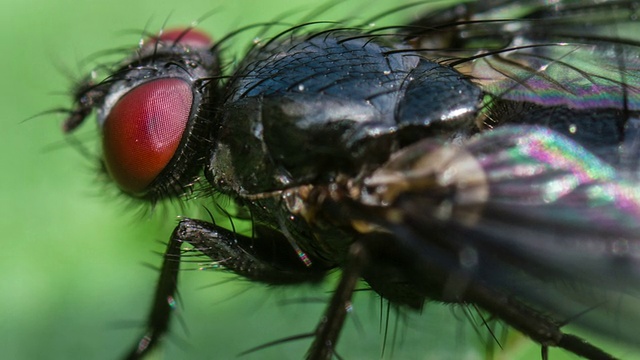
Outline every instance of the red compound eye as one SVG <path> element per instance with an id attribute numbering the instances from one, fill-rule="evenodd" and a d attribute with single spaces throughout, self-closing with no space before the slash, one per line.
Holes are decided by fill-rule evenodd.
<path id="1" fill-rule="evenodd" d="M 188 29 L 182 28 L 165 30 L 161 35 L 153 39 L 154 40 L 160 41 L 171 44 L 177 42 L 182 45 L 186 45 L 192 48 L 207 48 L 212 46 L 212 39 L 205 33 L 196 29 L 190 28 Z"/>
<path id="2" fill-rule="evenodd" d="M 143 193 L 149 185 L 168 164 L 178 147 L 190 116 L 193 99 L 193 95 L 190 85 L 181 79 L 165 78 L 141 84 L 122 96 L 112 109 L 105 121 L 103 128 L 103 141 L 104 159 L 107 169 L 111 176 L 124 191 L 135 194 Z"/>

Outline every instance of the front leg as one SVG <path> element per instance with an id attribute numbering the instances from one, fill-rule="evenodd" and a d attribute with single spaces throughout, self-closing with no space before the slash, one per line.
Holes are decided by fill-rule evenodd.
<path id="1" fill-rule="evenodd" d="M 126 359 L 140 359 L 152 350 L 168 329 L 172 311 L 175 306 L 175 298 L 181 254 L 181 245 L 185 242 L 231 271 L 252 280 L 273 284 L 285 284 L 320 281 L 328 269 L 308 267 L 300 260 L 282 234 L 274 230 L 259 226 L 255 229 L 256 237 L 247 237 L 205 221 L 184 218 L 174 230 L 168 243 L 154 297 L 152 308 L 147 321 L 147 331 L 126 357 Z"/>

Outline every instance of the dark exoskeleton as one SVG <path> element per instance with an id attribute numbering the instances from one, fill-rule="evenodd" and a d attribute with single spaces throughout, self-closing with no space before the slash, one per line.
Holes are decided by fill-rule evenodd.
<path id="1" fill-rule="evenodd" d="M 152 201 L 183 194 L 202 184 L 231 197 L 254 221 L 251 235 L 234 232 L 207 221 L 183 218 L 170 237 L 146 333 L 128 357 L 137 359 L 147 353 L 168 329 L 184 242 L 226 268 L 249 279 L 274 284 L 318 282 L 332 269 L 342 269 L 342 278 L 316 330 L 307 359 L 332 359 L 354 287 L 362 277 L 376 293 L 396 304 L 418 309 L 428 300 L 479 306 L 542 344 L 544 358 L 548 346 L 557 346 L 591 359 L 613 358 L 603 350 L 560 329 L 568 320 L 631 344 L 635 342 L 640 316 L 637 294 L 640 283 L 640 192 L 634 187 L 638 153 L 637 112 L 640 106 L 640 43 L 623 34 L 635 23 L 635 4 L 630 1 L 561 1 L 552 6 L 536 2 L 481 1 L 430 12 L 409 25 L 395 27 L 392 34 L 363 30 L 354 26 L 310 31 L 314 24 L 296 27 L 252 48 L 227 80 L 220 72 L 217 49 L 198 30 L 188 29 L 154 37 L 101 83 L 86 82 L 77 93 L 75 106 L 64 126 L 71 132 L 95 107 L 102 132 L 105 170 L 126 194 Z M 510 17 L 506 11 L 517 4 L 527 11 Z M 144 110 L 130 110 L 150 98 Z M 138 145 L 161 148 L 133 150 Z"/>

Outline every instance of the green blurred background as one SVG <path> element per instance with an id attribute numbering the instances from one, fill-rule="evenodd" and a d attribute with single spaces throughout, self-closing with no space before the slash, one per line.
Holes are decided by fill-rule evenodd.
<path id="1" fill-rule="evenodd" d="M 116 359 L 124 353 L 140 335 L 158 273 L 144 264 L 160 265 L 162 249 L 179 215 L 187 215 L 188 211 L 163 211 L 144 216 L 126 201 L 106 194 L 95 173 L 95 164 L 63 140 L 59 130 L 63 115 L 46 115 L 23 121 L 35 114 L 53 108 L 69 106 L 70 75 L 78 77 L 92 68 L 78 65 L 91 54 L 107 49 L 136 46 L 142 28 L 154 32 L 166 21 L 169 26 L 189 24 L 211 10 L 217 10 L 200 25 L 218 38 L 244 24 L 276 19 L 278 14 L 312 3 L 300 0 L 218 2 L 195 0 L 179 6 L 176 1 L 152 0 L 134 1 L 2 0 L 0 42 L 2 46 L 0 100 L 5 113 L 0 138 L 2 171 L 0 186 L 2 200 L 0 270 L 0 357 L 4 359 Z M 172 333 L 155 359 L 234 359 L 238 353 L 268 341 L 312 331 L 324 308 L 324 302 L 310 299 L 327 299 L 329 288 L 272 289 L 214 271 L 189 271 L 182 273 L 180 321 L 174 321 Z M 384 357 L 399 359 L 482 359 L 486 354 L 483 343 L 489 336 L 483 328 L 477 336 L 460 308 L 432 305 L 421 316 L 391 317 L 391 330 L 399 320 L 397 339 L 389 342 Z M 382 341 L 378 299 L 369 293 L 358 293 L 355 320 L 349 319 L 338 349 L 345 359 L 380 358 Z M 300 359 L 310 342 L 305 340 L 283 344 L 243 357 L 247 359 Z M 375 13 L 389 6 L 385 2 L 355 1 L 321 17 L 329 20 Z M 539 348 L 528 340 L 517 336 L 504 351 L 496 350 L 496 359 L 539 359 Z M 91 151 L 95 151 L 94 122 L 89 120 L 80 139 Z M 293 304 L 282 304 L 288 300 L 299 300 Z"/>

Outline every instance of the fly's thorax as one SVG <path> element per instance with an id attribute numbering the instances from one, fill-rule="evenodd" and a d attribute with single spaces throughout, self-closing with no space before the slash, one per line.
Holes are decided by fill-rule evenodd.
<path id="1" fill-rule="evenodd" d="M 266 52 L 250 52 L 245 61 L 238 69 L 226 89 L 227 97 L 219 112 L 221 127 L 209 168 L 214 185 L 229 191 L 250 194 L 281 189 L 300 184 L 326 182 L 341 172 L 354 176 L 363 169 L 375 167 L 385 162 L 392 152 L 425 137 L 438 136 L 451 137 L 461 133 L 467 134 L 473 128 L 482 93 L 469 79 L 450 68 L 425 59 L 403 46 L 390 47 L 374 36 L 364 37 L 336 31 L 318 36 L 289 38 L 271 43 Z"/>

